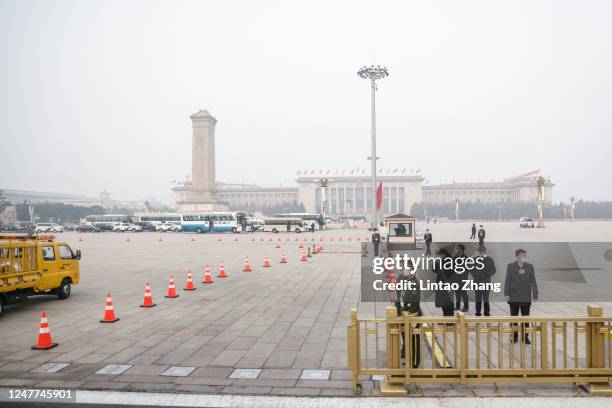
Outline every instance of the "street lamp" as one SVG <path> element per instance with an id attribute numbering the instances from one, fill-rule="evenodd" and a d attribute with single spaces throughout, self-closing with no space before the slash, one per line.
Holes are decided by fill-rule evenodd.
<path id="1" fill-rule="evenodd" d="M 377 90 L 376 81 L 377 80 L 387 77 L 389 74 L 386 67 L 372 65 L 368 67 L 364 66 L 358 70 L 358 74 L 361 78 L 370 80 L 371 90 L 371 156 L 367 159 L 371 160 L 372 192 L 372 228 L 374 228 L 378 225 L 377 221 L 376 194 L 377 187 L 376 176 L 376 161 L 378 158 L 376 155 L 376 132 L 375 97 L 375 91 Z"/>
<path id="2" fill-rule="evenodd" d="M 544 177 L 540 176 L 535 179 L 535 182 L 538 187 L 537 194 L 538 192 L 538 207 L 539 219 L 537 227 L 540 228 L 545 228 L 543 216 L 543 212 L 545 201 L 545 192 L 544 188 L 546 184 L 550 180 L 546 180 Z"/>
<path id="3" fill-rule="evenodd" d="M 327 203 L 327 196 L 326 191 L 328 186 L 332 183 L 333 183 L 333 180 L 325 177 L 323 178 L 315 179 L 314 181 L 321 189 L 321 212 L 323 220 L 325 220 L 326 211 Z"/>
<path id="4" fill-rule="evenodd" d="M 570 198 L 570 206 L 571 222 L 574 222 L 575 220 L 575 206 L 576 200 L 574 196 L 573 196 L 571 197 Z"/>

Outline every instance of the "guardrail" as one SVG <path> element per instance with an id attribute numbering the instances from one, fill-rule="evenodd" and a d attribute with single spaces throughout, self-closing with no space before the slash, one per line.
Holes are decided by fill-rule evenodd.
<path id="1" fill-rule="evenodd" d="M 603 316 L 603 309 L 599 306 L 588 306 L 586 316 L 578 317 L 558 316 L 472 317 L 459 312 L 453 317 L 421 317 L 406 312 L 398 317 L 395 307 L 386 307 L 386 318 L 370 319 L 358 319 L 356 308 L 351 310 L 351 323 L 347 329 L 348 366 L 352 373 L 355 394 L 361 393 L 360 377 L 373 375 L 384 376 L 380 383 L 382 395 L 402 395 L 407 393 L 406 384 L 441 383 L 492 383 L 497 390 L 500 383 L 533 382 L 566 382 L 583 386 L 593 393 L 611 393 L 612 359 L 612 317 Z"/>

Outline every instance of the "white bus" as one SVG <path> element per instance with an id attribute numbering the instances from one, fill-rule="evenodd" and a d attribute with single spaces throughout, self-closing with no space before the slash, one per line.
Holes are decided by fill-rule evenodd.
<path id="1" fill-rule="evenodd" d="M 228 212 L 214 212 L 210 213 L 186 213 L 182 214 L 181 229 L 184 232 L 206 233 L 207 232 L 228 232 L 237 233 L 241 228 L 234 213 Z"/>
<path id="2" fill-rule="evenodd" d="M 118 214 L 106 214 L 104 215 L 89 215 L 85 217 L 85 224 L 95 226 L 103 230 L 112 230 L 115 225 L 119 223 L 133 223 L 133 217 L 128 215 Z"/>
<path id="3" fill-rule="evenodd" d="M 134 217 L 136 223 L 144 228 L 144 229 L 156 231 L 161 225 L 168 224 L 174 224 L 180 227 L 182 220 L 181 214 L 175 213 L 137 213 Z"/>
<path id="4" fill-rule="evenodd" d="M 310 231 L 313 223 L 314 223 L 316 229 L 322 229 L 324 224 L 321 214 L 311 213 L 286 213 L 284 214 L 278 214 L 273 217 L 278 218 L 297 218 L 301 220 L 303 228 L 302 229 L 306 231 Z"/>
<path id="5" fill-rule="evenodd" d="M 265 218 L 264 221 L 263 230 L 267 232 L 277 233 L 282 232 L 292 232 L 299 233 L 305 230 L 303 225 L 303 221 L 301 218 L 279 217 Z"/>

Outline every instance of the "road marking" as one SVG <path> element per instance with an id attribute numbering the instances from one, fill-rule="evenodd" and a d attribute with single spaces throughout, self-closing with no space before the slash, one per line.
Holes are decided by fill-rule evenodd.
<path id="1" fill-rule="evenodd" d="M 331 370 L 303 370 L 302 374 L 300 378 L 300 379 L 305 380 L 329 380 Z"/>
<path id="2" fill-rule="evenodd" d="M 186 377 L 190 375 L 196 368 L 196 367 L 175 366 L 171 366 L 173 367 L 170 367 L 160 374 L 161 376 L 182 377 Z"/>
<path id="3" fill-rule="evenodd" d="M 38 373 L 55 373 L 70 365 L 70 363 L 46 363 L 32 370 L 31 371 L 31 372 Z"/>
<path id="4" fill-rule="evenodd" d="M 121 374 L 126 371 L 133 366 L 131 365 L 106 365 L 106 366 L 95 372 L 97 373 L 94 374 L 111 375 L 117 375 Z"/>
<path id="5" fill-rule="evenodd" d="M 260 369 L 235 369 L 228 378 L 235 379 L 257 379 L 260 374 L 262 370 Z"/>

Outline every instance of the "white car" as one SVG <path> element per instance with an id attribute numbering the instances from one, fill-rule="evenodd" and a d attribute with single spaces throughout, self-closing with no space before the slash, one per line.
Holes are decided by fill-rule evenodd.
<path id="1" fill-rule="evenodd" d="M 532 218 L 526 217 L 521 217 L 519 220 L 520 229 L 521 228 L 535 228 L 535 222 Z"/>
<path id="2" fill-rule="evenodd" d="M 43 232 L 52 232 L 54 233 L 63 232 L 64 230 L 62 226 L 54 223 L 40 223 L 36 225 L 35 231 L 39 233 Z"/>
<path id="3" fill-rule="evenodd" d="M 175 224 L 171 223 L 162 223 L 157 226 L 156 230 L 160 232 L 176 232 L 181 231 L 181 229 L 180 225 Z"/>
<path id="4" fill-rule="evenodd" d="M 135 232 L 139 232 L 143 230 L 142 227 L 134 224 L 119 222 L 121 223 L 116 223 L 113 227 L 112 231 L 117 232 L 129 232 L 127 231 Z"/>

